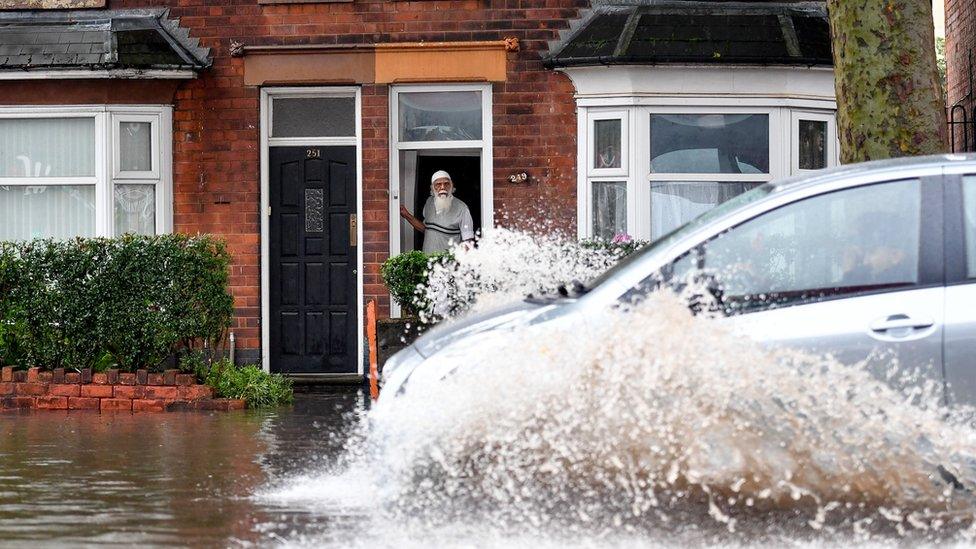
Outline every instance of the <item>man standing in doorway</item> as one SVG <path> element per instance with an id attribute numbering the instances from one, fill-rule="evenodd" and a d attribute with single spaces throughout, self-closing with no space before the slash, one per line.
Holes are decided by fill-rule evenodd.
<path id="1" fill-rule="evenodd" d="M 428 253 L 449 250 L 455 243 L 473 240 L 475 236 L 472 217 L 468 207 L 463 201 L 454 197 L 454 186 L 449 174 L 443 170 L 433 173 L 431 180 L 431 195 L 424 204 L 422 221 L 409 212 L 405 206 L 400 206 L 400 214 L 413 227 L 424 234 L 423 252 Z"/>

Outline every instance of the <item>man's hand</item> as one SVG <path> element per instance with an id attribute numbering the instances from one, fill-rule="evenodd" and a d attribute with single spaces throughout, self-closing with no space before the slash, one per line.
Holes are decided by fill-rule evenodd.
<path id="1" fill-rule="evenodd" d="M 425 225 L 420 220 L 410 213 L 404 205 L 400 205 L 400 215 L 416 230 L 422 233 L 425 232 Z"/>

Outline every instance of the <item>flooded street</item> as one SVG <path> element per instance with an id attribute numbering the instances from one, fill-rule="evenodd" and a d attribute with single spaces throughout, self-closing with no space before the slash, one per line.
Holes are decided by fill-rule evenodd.
<path id="1" fill-rule="evenodd" d="M 343 462 L 344 446 L 364 421 L 367 404 L 360 391 L 342 390 L 324 394 L 299 394 L 293 407 L 272 412 L 143 414 L 9 413 L 0 415 L 0 547 L 112 545 L 234 547 L 273 546 L 302 547 L 592 547 L 629 547 L 766 543 L 776 545 L 819 546 L 860 541 L 870 546 L 924 542 L 966 544 L 970 538 L 956 529 L 942 533 L 909 532 L 906 536 L 889 527 L 886 534 L 851 539 L 849 531 L 811 530 L 803 513 L 779 511 L 756 515 L 735 533 L 695 506 L 669 509 L 674 520 L 621 528 L 610 520 L 598 528 L 592 520 L 568 527 L 559 520 L 535 526 L 517 519 L 507 526 L 498 522 L 488 501 L 464 502 L 473 491 L 448 504 L 430 494 L 417 499 L 445 514 L 443 521 L 409 506 L 391 510 L 380 469 Z M 451 487 L 433 477 L 414 486 L 427 492 Z M 580 494 L 580 501 L 592 510 L 591 494 Z"/>
<path id="2" fill-rule="evenodd" d="M 973 408 L 946 405 L 943 384 L 916 374 L 917 364 L 882 363 L 882 371 L 830 358 L 762 347 L 715 318 L 692 314 L 685 298 L 663 290 L 627 306 L 590 312 L 583 338 L 578 325 L 524 322 L 458 343 L 426 361 L 397 389 L 393 382 L 406 366 L 387 361 L 387 389 L 373 405 L 356 388 L 296 396 L 294 407 L 237 413 L 99 414 L 44 412 L 0 414 L 0 547 L 105 545 L 236 547 L 513 547 L 520 548 L 688 546 L 860 546 L 971 545 L 976 537 L 976 433 Z M 461 259 L 462 268 L 498 276 L 466 277 L 470 283 L 432 287 L 430 296 L 464 294 L 473 310 L 529 293 L 533 276 L 518 277 L 494 262 L 490 241 Z M 544 263 L 565 266 L 567 277 L 587 263 L 557 248 Z M 531 305 L 540 316 L 562 305 L 544 302 Z M 550 248 L 521 244 L 525 258 Z"/>
<path id="3" fill-rule="evenodd" d="M 335 509 L 315 509 L 264 504 L 253 497 L 256 492 L 288 476 L 325 469 L 338 454 L 343 435 L 355 422 L 364 403 L 361 393 L 347 390 L 326 394 L 299 394 L 293 407 L 269 412 L 137 414 L 101 414 L 44 412 L 0 414 L 0 545 L 14 547 L 107 544 L 161 546 L 264 546 L 301 534 L 316 534 L 334 529 L 352 534 L 362 519 Z"/>

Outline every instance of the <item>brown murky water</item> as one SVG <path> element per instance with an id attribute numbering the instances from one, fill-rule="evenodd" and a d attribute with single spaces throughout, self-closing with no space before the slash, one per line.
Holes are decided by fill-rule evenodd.
<path id="1" fill-rule="evenodd" d="M 257 490 L 280 479 L 324 468 L 339 454 L 345 433 L 353 427 L 366 403 L 358 390 L 298 396 L 294 406 L 278 410 L 231 413 L 114 414 L 40 412 L 0 414 L 0 546 L 81 546 L 99 544 L 170 546 L 265 546 L 298 534 L 314 534 L 325 530 L 354 528 L 358 517 L 264 504 L 250 496 Z"/>

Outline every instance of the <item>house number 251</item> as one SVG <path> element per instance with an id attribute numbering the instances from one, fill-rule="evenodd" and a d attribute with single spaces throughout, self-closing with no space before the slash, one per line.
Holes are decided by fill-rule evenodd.
<path id="1" fill-rule="evenodd" d="M 321 150 L 319 149 L 307 149 L 306 152 L 306 158 L 321 158 Z"/>

